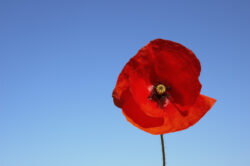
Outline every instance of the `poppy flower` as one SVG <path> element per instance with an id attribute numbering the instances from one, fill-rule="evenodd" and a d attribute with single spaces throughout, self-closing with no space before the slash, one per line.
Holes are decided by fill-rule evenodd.
<path id="1" fill-rule="evenodd" d="M 169 40 L 155 39 L 139 50 L 137 54 L 129 60 L 129 61 L 124 67 L 119 76 L 115 87 L 112 94 L 114 103 L 117 107 L 121 108 L 123 113 L 127 120 L 135 126 L 142 130 L 152 134 L 164 134 L 179 131 L 187 128 L 198 122 L 209 110 L 212 107 L 216 100 L 207 96 L 200 94 L 201 89 L 201 85 L 199 81 L 199 77 L 201 69 L 200 62 L 192 51 L 180 44 Z"/>

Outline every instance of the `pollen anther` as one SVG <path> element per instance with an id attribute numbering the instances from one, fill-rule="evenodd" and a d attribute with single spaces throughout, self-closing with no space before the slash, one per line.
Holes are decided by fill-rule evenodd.
<path id="1" fill-rule="evenodd" d="M 166 87 L 162 84 L 158 84 L 155 89 L 158 95 L 161 95 L 165 93 L 166 91 Z"/>

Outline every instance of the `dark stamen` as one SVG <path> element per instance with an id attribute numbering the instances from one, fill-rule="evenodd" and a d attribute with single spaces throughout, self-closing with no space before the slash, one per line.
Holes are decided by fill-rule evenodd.
<path id="1" fill-rule="evenodd" d="M 170 91 L 170 87 L 169 85 L 165 85 L 161 83 L 157 83 L 159 84 L 155 85 L 152 91 L 150 96 L 149 97 L 150 100 L 153 100 L 158 103 L 159 107 L 163 108 L 166 103 L 166 101 L 170 96 L 170 95 L 168 91 L 169 89 Z"/>

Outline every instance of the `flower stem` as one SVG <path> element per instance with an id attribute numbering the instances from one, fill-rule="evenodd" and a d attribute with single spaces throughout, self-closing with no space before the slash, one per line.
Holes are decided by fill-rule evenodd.
<path id="1" fill-rule="evenodd" d="M 161 139 L 162 150 L 163 162 L 163 166 L 167 165 L 166 164 L 165 159 L 165 154 L 164 141 L 163 135 L 162 134 L 160 135 Z"/>

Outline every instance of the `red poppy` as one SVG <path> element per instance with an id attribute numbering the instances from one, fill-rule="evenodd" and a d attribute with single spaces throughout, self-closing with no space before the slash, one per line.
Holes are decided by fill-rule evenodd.
<path id="1" fill-rule="evenodd" d="M 183 130 L 193 125 L 200 120 L 213 105 L 216 100 L 214 99 L 200 94 L 201 86 L 199 79 L 201 68 L 200 63 L 192 51 L 180 44 L 172 41 L 160 39 L 157 39 L 152 41 L 144 47 L 133 57 L 129 61 L 125 66 L 119 76 L 114 90 L 112 95 L 115 105 L 122 109 L 122 111 L 128 121 L 140 129 L 152 134 L 163 134 Z"/>

